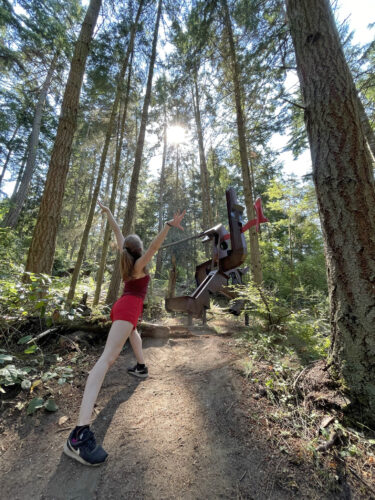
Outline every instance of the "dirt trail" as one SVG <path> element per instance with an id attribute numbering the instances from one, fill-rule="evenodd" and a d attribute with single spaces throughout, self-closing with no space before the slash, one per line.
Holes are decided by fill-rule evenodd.
<path id="1" fill-rule="evenodd" d="M 238 353 L 232 346 L 233 340 L 212 335 L 203 335 L 192 338 L 168 340 L 145 339 L 144 346 L 150 373 L 149 378 L 143 381 L 129 377 L 125 369 L 134 361 L 129 348 L 122 354 L 106 377 L 98 402 L 99 412 L 92 426 L 98 440 L 110 454 L 107 463 L 99 468 L 87 468 L 62 454 L 62 447 L 68 431 L 61 432 L 57 422 L 62 415 L 71 415 L 71 423 L 76 417 L 82 388 L 70 388 L 70 397 L 56 414 L 45 414 L 24 418 L 24 423 L 16 428 L 18 435 L 8 429 L 2 436 L 0 467 L 1 478 L 0 498 L 16 500 L 33 499 L 211 499 L 226 498 L 242 499 L 327 498 L 310 486 L 304 493 L 303 484 L 296 495 L 278 480 L 286 459 L 275 452 L 259 432 L 253 434 L 248 412 L 249 400 L 244 400 L 245 381 L 236 368 Z"/>

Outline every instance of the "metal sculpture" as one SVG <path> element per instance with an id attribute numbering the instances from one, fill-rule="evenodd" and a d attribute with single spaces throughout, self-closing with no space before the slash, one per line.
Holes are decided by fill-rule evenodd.
<path id="1" fill-rule="evenodd" d="M 228 188 L 226 193 L 227 208 L 230 234 L 221 223 L 193 237 L 203 237 L 202 242 L 212 240 L 212 258 L 197 266 L 195 276 L 197 284 L 196 290 L 190 295 L 167 298 L 165 302 L 167 312 L 184 312 L 188 314 L 189 324 L 192 324 L 192 317 L 201 318 L 205 324 L 206 318 L 206 311 L 210 306 L 210 294 L 221 293 L 231 299 L 236 298 L 235 292 L 228 287 L 229 281 L 233 284 L 241 284 L 243 274 L 248 270 L 239 268 L 245 260 L 247 251 L 245 238 L 243 232 L 242 219 L 243 207 L 238 204 L 236 194 L 233 188 Z M 232 304 L 231 313 L 239 314 L 241 307 L 241 300 Z M 187 238 L 173 244 L 180 243 L 192 238 Z M 230 239 L 231 248 L 228 247 L 227 239 Z"/>

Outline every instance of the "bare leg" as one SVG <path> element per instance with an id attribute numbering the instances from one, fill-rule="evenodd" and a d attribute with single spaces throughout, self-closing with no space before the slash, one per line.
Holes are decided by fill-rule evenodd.
<path id="1" fill-rule="evenodd" d="M 105 376 L 108 370 L 118 357 L 125 343 L 134 326 L 128 321 L 117 320 L 112 324 L 103 353 L 89 374 L 86 384 L 79 415 L 78 426 L 89 425 L 94 406 Z"/>
<path id="2" fill-rule="evenodd" d="M 143 355 L 142 346 L 142 340 L 137 330 L 138 329 L 134 329 L 130 335 L 129 340 L 136 358 L 138 363 L 141 364 L 145 364 Z"/>

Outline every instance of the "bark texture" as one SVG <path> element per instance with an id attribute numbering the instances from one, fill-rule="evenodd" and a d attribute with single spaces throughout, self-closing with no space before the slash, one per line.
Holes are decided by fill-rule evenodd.
<path id="1" fill-rule="evenodd" d="M 350 392 L 353 401 L 361 404 L 362 414 L 366 413 L 369 420 L 375 423 L 375 196 L 371 154 L 363 125 L 357 94 L 351 74 L 345 59 L 328 0 L 286 0 L 287 14 L 296 54 L 298 73 L 305 106 L 305 120 L 311 151 L 314 178 L 324 239 L 331 312 L 331 353 L 332 373 L 339 377 Z"/>
<path id="2" fill-rule="evenodd" d="M 58 52 L 56 52 L 52 60 L 45 79 L 39 94 L 36 106 L 33 120 L 32 129 L 28 144 L 27 153 L 27 159 L 25 167 L 19 187 L 19 188 L 11 204 L 11 207 L 2 224 L 3 227 L 9 227 L 13 228 L 17 225 L 21 211 L 25 203 L 30 184 L 35 167 L 35 164 L 42 119 L 42 113 L 58 58 Z"/>
<path id="3" fill-rule="evenodd" d="M 230 15 L 228 7 L 227 0 L 222 0 L 226 29 L 229 45 L 229 54 L 232 71 L 237 124 L 238 138 L 245 199 L 248 220 L 253 219 L 255 215 L 253 204 L 252 184 L 251 180 L 248 155 L 246 141 L 246 134 L 245 123 L 242 104 L 242 94 L 240 68 L 238 62 Z M 255 226 L 249 229 L 250 243 L 250 262 L 252 278 L 256 284 L 260 285 L 263 279 L 261 263 L 258 237 Z"/>
<path id="4" fill-rule="evenodd" d="M 136 202 L 140 172 L 142 164 L 142 159 L 145 135 L 148 118 L 148 112 L 151 99 L 153 73 L 156 57 L 156 52 L 160 20 L 162 9 L 162 0 L 159 0 L 153 38 L 152 49 L 149 66 L 146 90 L 143 106 L 140 128 L 136 147 L 134 165 L 129 190 L 127 203 L 122 230 L 125 236 L 131 233 L 131 229 L 134 223 L 135 218 Z M 119 271 L 120 255 L 118 251 L 115 265 L 106 299 L 106 303 L 109 305 L 113 304 L 117 298 L 121 280 Z"/>
<path id="5" fill-rule="evenodd" d="M 57 232 L 61 217 L 62 205 L 69 165 L 73 138 L 77 124 L 77 116 L 80 94 L 87 57 L 97 19 L 101 5 L 101 0 L 91 0 L 75 47 L 67 83 L 64 94 L 56 137 L 52 153 L 44 191 L 38 216 L 27 258 L 26 271 L 51 274 L 55 252 Z"/>

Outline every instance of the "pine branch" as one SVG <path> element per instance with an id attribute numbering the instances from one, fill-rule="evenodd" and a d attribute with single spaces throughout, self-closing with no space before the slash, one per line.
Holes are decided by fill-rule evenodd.
<path id="1" fill-rule="evenodd" d="M 306 107 L 294 102 L 289 100 L 285 98 L 280 97 L 281 100 L 286 102 L 292 105 L 301 109 L 305 110 L 307 109 Z"/>

